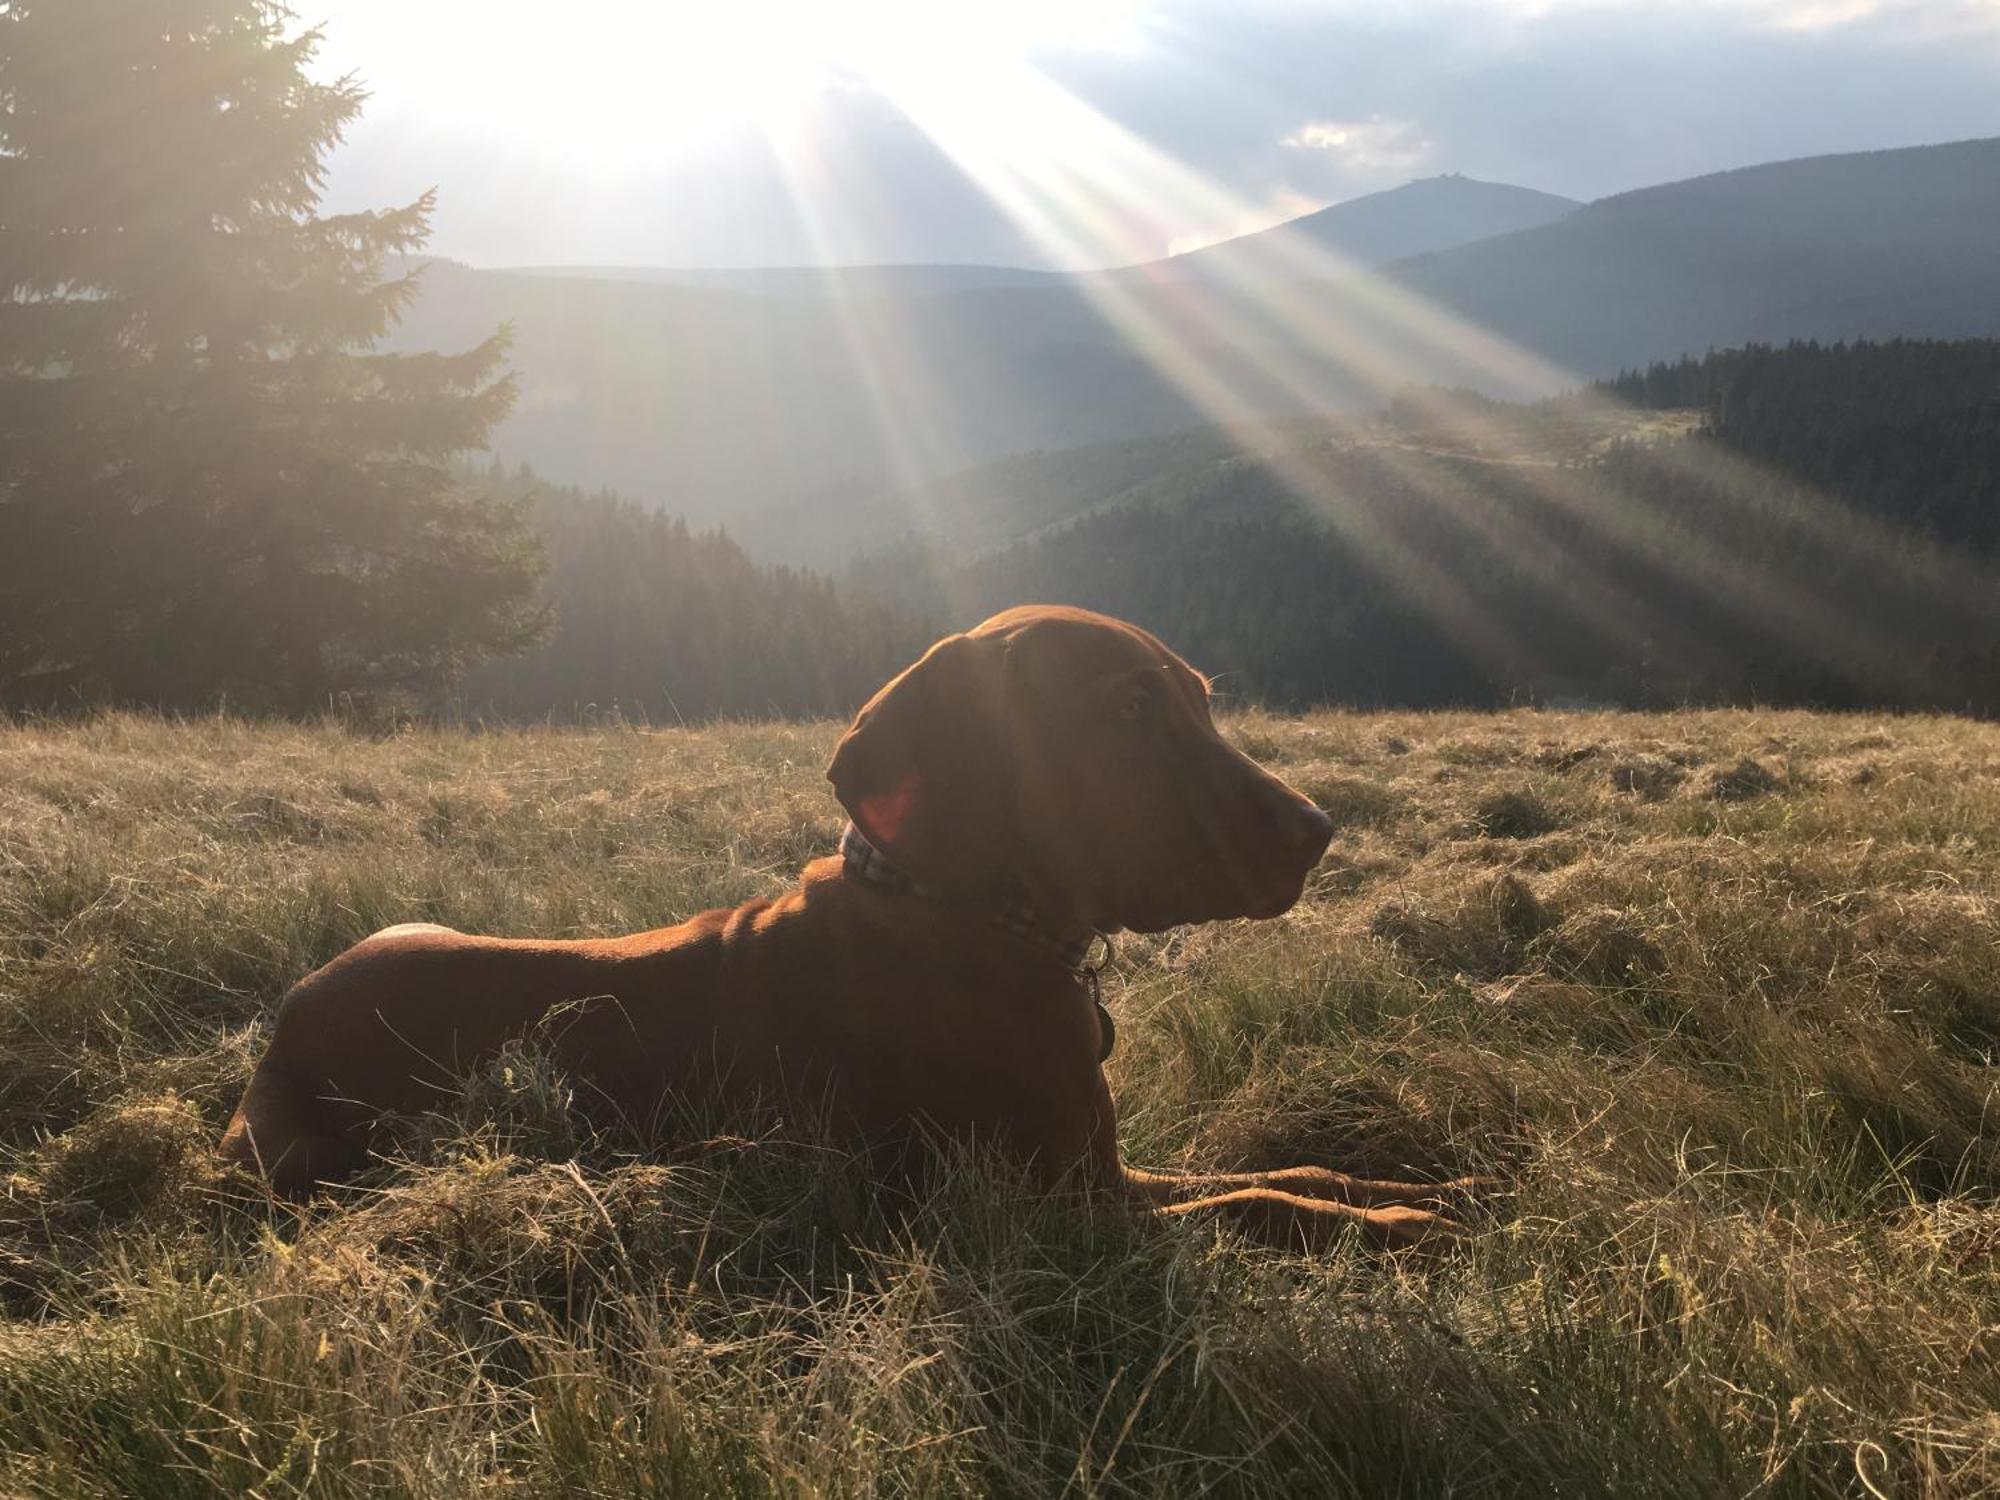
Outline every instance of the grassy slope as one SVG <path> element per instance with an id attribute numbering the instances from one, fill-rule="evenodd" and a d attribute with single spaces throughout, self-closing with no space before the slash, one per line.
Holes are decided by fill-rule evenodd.
<path id="1" fill-rule="evenodd" d="M 1211 1227 L 1157 1231 L 1022 1200 L 991 1170 L 968 1171 L 899 1223 L 878 1216 L 853 1169 L 803 1144 L 720 1142 L 643 1164 L 567 1136 L 555 1085 L 525 1056 L 480 1082 L 459 1119 L 432 1123 L 419 1155 L 300 1220 L 213 1173 L 206 1155 L 284 983 L 379 924 L 413 918 L 544 934 L 635 928 L 777 887 L 837 830 L 819 772 L 831 726 L 358 738 L 341 732 L 112 718 L 84 728 L 0 730 L 0 1491 L 58 1494 L 354 1493 L 727 1494 L 1970 1494 L 2000 1488 L 2000 1148 L 1989 1122 L 2000 1008 L 2000 730 L 1957 722 L 1710 714 L 1652 717 L 1244 717 L 1234 732 L 1337 814 L 1343 829 L 1306 902 L 1288 918 L 1128 941 L 1108 995 L 1123 1024 L 1115 1070 L 1131 1155 L 1144 1163 L 1498 1170 L 1512 1189 L 1471 1244 L 1431 1261 L 1380 1262 L 1352 1248 L 1313 1262 L 1249 1249 Z"/>

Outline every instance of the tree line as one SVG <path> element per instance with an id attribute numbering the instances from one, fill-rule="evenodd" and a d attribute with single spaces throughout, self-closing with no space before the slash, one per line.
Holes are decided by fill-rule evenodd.
<path id="1" fill-rule="evenodd" d="M 1892 523 L 1948 545 L 1973 548 L 1988 556 L 2000 549 L 2000 340 L 1898 340 L 1875 343 L 1796 343 L 1782 347 L 1755 346 L 1656 364 L 1602 383 L 1600 390 L 1635 407 L 1699 409 L 1712 441 Z"/>
<path id="2" fill-rule="evenodd" d="M 681 519 L 617 495 L 549 483 L 527 469 L 495 463 L 465 475 L 466 488 L 490 502 L 519 510 L 547 553 L 545 592 L 554 616 L 548 638 L 521 655 L 484 664 L 467 674 L 452 694 L 456 709 L 478 717 L 570 720 L 613 714 L 654 723 L 708 718 L 845 714 L 922 650 L 937 633 L 933 622 L 846 589 L 811 571 L 758 564 L 720 528 L 697 530 Z"/>
<path id="3" fill-rule="evenodd" d="M 1444 705 L 1757 703 L 2000 712 L 2000 487 L 1993 478 L 2000 455 L 2000 344 L 1903 342 L 1728 351 L 1621 376 L 1597 390 L 1527 407 L 1451 392 L 1412 392 L 1370 432 L 1332 426 L 1278 445 L 1160 474 L 1119 503 L 980 557 L 957 557 L 914 539 L 860 560 L 849 577 L 914 609 L 961 621 L 1030 596 L 1090 604 L 1148 624 L 1246 698 L 1279 704 Z M 1630 436 L 1580 446 L 1565 435 L 1607 398 L 1698 412 L 1695 430 L 1665 437 L 1628 422 Z"/>

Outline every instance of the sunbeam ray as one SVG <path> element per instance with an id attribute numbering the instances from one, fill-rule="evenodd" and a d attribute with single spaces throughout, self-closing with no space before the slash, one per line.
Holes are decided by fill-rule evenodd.
<path id="1" fill-rule="evenodd" d="M 1181 221 L 1235 222 L 1249 205 L 1071 95 L 1023 60 L 966 70 L 880 66 L 869 77 L 1056 264 L 1130 264 L 1077 279 L 1093 310 L 1201 413 L 1224 426 L 1246 427 L 1270 416 L 1378 401 L 1447 370 L 1491 393 L 1541 397 L 1584 384 L 1579 377 L 1422 299 L 1398 283 L 1295 236 L 1275 236 L 1273 276 L 1226 270 L 1204 278 L 1175 276 L 1172 263 L 1150 264 L 1164 211 Z M 1899 647 L 1812 594 L 1649 512 L 1645 501 L 1553 468 L 1527 477 L 1549 505 L 1620 550 L 1671 570 L 1819 657 L 1853 663 L 1893 681 L 1914 671 Z M 1425 604 L 1462 650 L 1497 670 L 1518 674 L 1532 652 L 1440 564 L 1328 488 L 1309 463 L 1279 447 L 1258 459 L 1379 572 Z M 1955 602 L 1983 614 L 1994 607 L 1986 571 L 1915 543 L 1891 546 L 1887 528 L 1867 524 L 1827 497 L 1814 495 L 1785 518 L 1817 546 L 1878 547 L 1892 577 L 1913 589 L 1944 588 Z M 1565 606 L 1614 638 L 1646 640 L 1680 658 L 1700 652 L 1695 638 L 1578 567 L 1562 581 Z M 1459 484 L 1441 484 L 1434 469 L 1412 491 L 1513 564 L 1540 569 L 1537 539 L 1520 523 Z M 1476 445 L 1501 435 L 1475 407 L 1438 395 L 1404 393 L 1447 434 Z M 1410 464 L 1386 447 L 1374 461 L 1411 479 Z M 1760 476 L 1745 464 L 1735 487 L 1747 496 Z M 1679 452 L 1666 443 L 1660 461 L 1679 464 Z"/>

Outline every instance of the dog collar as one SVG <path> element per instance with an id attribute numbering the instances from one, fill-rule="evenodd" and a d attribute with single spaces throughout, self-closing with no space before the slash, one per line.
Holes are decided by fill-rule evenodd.
<path id="1" fill-rule="evenodd" d="M 1081 939 L 1059 938 L 1046 930 L 1031 909 L 1023 905 L 992 913 L 990 922 L 1003 931 L 1048 949 L 1079 975 L 1095 972 L 1109 955 L 1109 939 L 1094 930 Z M 838 848 L 848 871 L 864 882 L 897 893 L 904 893 L 943 903 L 943 898 L 911 877 L 871 843 L 853 822 L 846 824 Z"/>
<path id="2" fill-rule="evenodd" d="M 1051 951 L 1087 986 L 1099 1019 L 1101 1036 L 1100 1063 L 1109 1058 L 1116 1043 L 1116 1026 L 1101 997 L 1100 973 L 1113 954 L 1109 936 L 1093 931 L 1081 940 L 1061 939 L 1046 932 L 1031 909 L 1021 906 L 994 913 L 990 922 L 1002 931 Z M 850 821 L 843 830 L 839 847 L 846 871 L 862 882 L 893 893 L 941 902 L 941 898 L 892 862 L 864 836 L 855 824 Z"/>

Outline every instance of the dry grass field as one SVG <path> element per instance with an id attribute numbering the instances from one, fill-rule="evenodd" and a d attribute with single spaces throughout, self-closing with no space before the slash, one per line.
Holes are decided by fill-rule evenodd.
<path id="1" fill-rule="evenodd" d="M 1106 992 L 1122 1028 L 1113 1072 L 1133 1161 L 1218 1168 L 1320 1162 L 1379 1174 L 1484 1171 L 1504 1181 L 1468 1242 L 1436 1255 L 1277 1255 L 1210 1225 L 1152 1226 L 1028 1197 L 993 1163 L 966 1162 L 913 1208 L 887 1213 L 850 1162 L 784 1129 L 642 1155 L 569 1128 L 560 1082 L 526 1052 L 470 1082 L 461 1107 L 409 1128 L 407 1157 L 300 1213 L 217 1171 L 209 1152 L 287 983 L 378 925 L 424 918 L 482 931 L 582 934 L 648 927 L 779 887 L 835 839 L 841 817 L 820 776 L 833 725 L 404 734 L 109 717 L 81 726 L 0 727 L 0 1492 L 8 1495 L 1087 1496 L 1957 1496 L 2000 1492 L 2000 728 L 1951 720 L 1719 713 L 1648 715 L 1240 716 L 1231 732 L 1335 814 L 1341 830 L 1306 899 L 1289 917 L 1125 940 Z"/>

